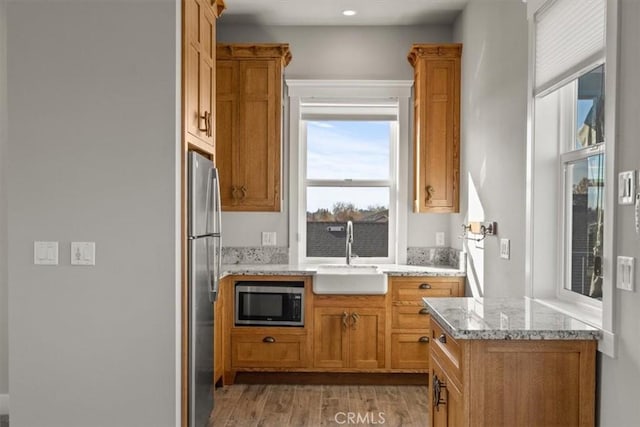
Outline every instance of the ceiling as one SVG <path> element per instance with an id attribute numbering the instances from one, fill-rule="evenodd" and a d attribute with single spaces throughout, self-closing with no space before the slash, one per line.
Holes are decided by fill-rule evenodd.
<path id="1" fill-rule="evenodd" d="M 444 24 L 451 24 L 462 9 L 467 4 L 468 0 L 226 0 L 226 9 L 220 20 L 222 24 L 285 25 L 317 26 L 394 25 Z M 351 9 L 357 11 L 356 16 L 348 17 L 341 15 L 344 9 Z"/>

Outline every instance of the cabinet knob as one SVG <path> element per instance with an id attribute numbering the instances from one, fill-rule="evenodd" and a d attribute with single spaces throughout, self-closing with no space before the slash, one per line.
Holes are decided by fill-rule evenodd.
<path id="1" fill-rule="evenodd" d="M 420 308 L 419 314 L 421 315 L 425 315 L 429 314 L 429 312 L 427 308 L 422 308 L 421 310 Z"/>
<path id="2" fill-rule="evenodd" d="M 441 334 L 438 338 L 438 339 L 441 343 L 446 344 L 447 340 L 446 341 L 446 336 L 445 334 Z"/>
<path id="3" fill-rule="evenodd" d="M 427 283 L 423 283 L 419 285 L 419 289 L 430 289 L 433 287 L 429 284 Z"/>
<path id="4" fill-rule="evenodd" d="M 268 336 L 262 339 L 264 340 L 261 340 L 265 343 L 275 343 L 276 341 L 274 337 Z"/>
<path id="5" fill-rule="evenodd" d="M 427 336 L 421 336 L 418 341 L 421 343 L 428 343 L 429 341 L 429 337 Z"/>

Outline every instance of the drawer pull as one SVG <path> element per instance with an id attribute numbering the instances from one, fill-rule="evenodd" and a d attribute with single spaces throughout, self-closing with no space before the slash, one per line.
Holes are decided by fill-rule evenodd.
<path id="1" fill-rule="evenodd" d="M 427 336 L 421 336 L 418 341 L 421 343 L 428 343 L 429 341 L 429 337 Z"/>
<path id="2" fill-rule="evenodd" d="M 430 289 L 432 288 L 430 284 L 426 283 L 423 283 L 419 285 L 419 289 Z"/>
<path id="3" fill-rule="evenodd" d="M 446 336 L 445 334 L 441 334 L 438 338 L 438 339 L 441 343 L 446 344 L 447 340 L 446 341 Z"/>
<path id="4" fill-rule="evenodd" d="M 276 342 L 275 338 L 271 337 L 272 336 L 268 336 L 263 339 L 264 344 L 265 343 L 274 343 Z"/>
<path id="5" fill-rule="evenodd" d="M 421 315 L 425 315 L 429 314 L 429 312 L 427 308 L 422 308 L 421 310 L 420 308 L 419 314 Z"/>

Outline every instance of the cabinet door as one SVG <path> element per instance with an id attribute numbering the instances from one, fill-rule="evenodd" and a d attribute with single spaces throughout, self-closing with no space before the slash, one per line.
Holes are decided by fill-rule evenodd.
<path id="1" fill-rule="evenodd" d="M 187 142 L 213 154 L 215 136 L 213 131 L 215 114 L 214 108 L 215 86 L 211 83 L 215 82 L 215 31 L 216 19 L 212 7 L 204 0 L 185 0 L 184 33 L 184 83 L 183 87 L 184 93 L 184 120 L 185 138 Z"/>
<path id="2" fill-rule="evenodd" d="M 238 92 L 238 62 L 229 60 L 218 60 L 216 64 L 216 159 L 220 180 L 221 201 L 224 208 L 237 204 L 237 191 L 235 184 L 239 159 L 234 154 L 234 141 L 237 141 L 239 129 L 238 114 L 239 97 Z"/>
<path id="3" fill-rule="evenodd" d="M 349 355 L 350 367 L 357 368 L 384 368 L 385 363 L 384 356 L 385 343 L 384 338 L 385 313 L 384 309 L 360 308 L 354 308 L 350 310 L 349 343 Z"/>
<path id="4" fill-rule="evenodd" d="M 276 60 L 244 60 L 239 62 L 240 100 L 239 120 L 240 124 L 240 133 L 235 154 L 239 162 L 237 181 L 239 202 L 244 210 L 263 210 L 280 211 L 279 183 L 280 177 L 280 125 L 279 100 L 281 89 L 280 77 L 276 72 Z"/>
<path id="5" fill-rule="evenodd" d="M 425 60 L 423 94 L 421 118 L 422 122 L 423 141 L 420 145 L 420 161 L 421 167 L 420 174 L 422 178 L 420 184 L 418 201 L 423 204 L 425 209 L 436 212 L 454 212 L 458 210 L 458 153 L 456 148 L 458 144 L 456 111 L 460 108 L 457 94 L 459 82 L 456 64 L 456 60 L 447 59 L 441 60 L 430 60 Z"/>
<path id="6" fill-rule="evenodd" d="M 348 340 L 349 314 L 347 309 L 328 307 L 314 308 L 314 367 L 319 368 L 344 368 L 348 367 L 348 358 L 349 344 Z"/>
<path id="7" fill-rule="evenodd" d="M 430 359 L 431 372 L 429 392 L 431 408 L 431 427 L 462 426 L 464 421 L 463 404 L 463 396 L 461 391 L 457 384 L 449 377 L 437 358 L 432 355 Z"/>

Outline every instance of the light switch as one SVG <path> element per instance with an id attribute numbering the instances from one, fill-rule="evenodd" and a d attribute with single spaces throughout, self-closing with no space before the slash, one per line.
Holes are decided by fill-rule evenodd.
<path id="1" fill-rule="evenodd" d="M 71 265 L 78 265 L 91 266 L 95 265 L 95 242 L 71 242 Z"/>
<path id="2" fill-rule="evenodd" d="M 262 246 L 276 246 L 276 232 L 262 232 Z"/>
<path id="3" fill-rule="evenodd" d="M 619 172 L 618 187 L 618 204 L 623 205 L 631 205 L 634 203 L 635 187 L 635 170 L 631 171 Z"/>
<path id="4" fill-rule="evenodd" d="M 34 264 L 39 265 L 58 265 L 58 242 L 34 241 Z"/>
<path id="5" fill-rule="evenodd" d="M 618 256 L 617 259 L 617 270 L 616 285 L 618 289 L 630 291 L 634 291 L 634 257 Z"/>
<path id="6" fill-rule="evenodd" d="M 510 240 L 505 238 L 501 238 L 500 241 L 500 258 L 505 259 L 510 259 Z"/>

